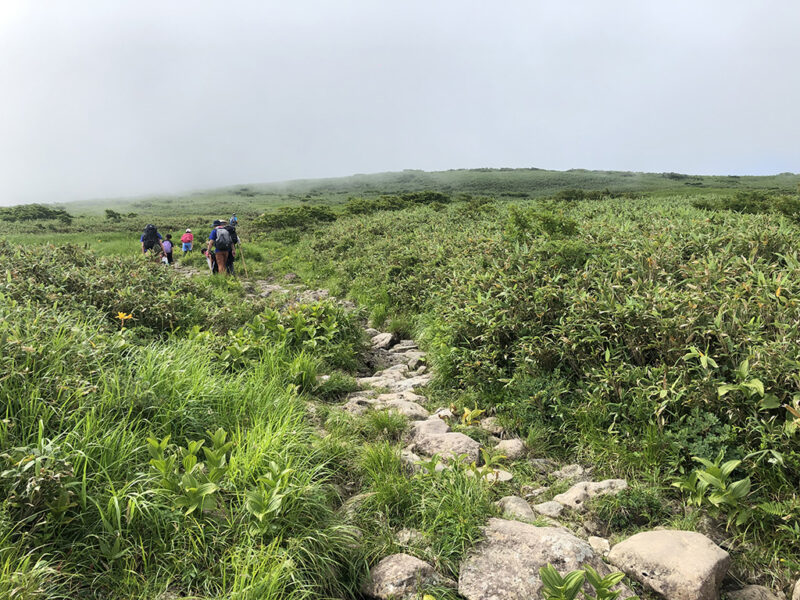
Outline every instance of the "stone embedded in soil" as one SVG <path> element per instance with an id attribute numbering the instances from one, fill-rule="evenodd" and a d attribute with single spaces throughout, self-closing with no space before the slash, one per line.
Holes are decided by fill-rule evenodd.
<path id="1" fill-rule="evenodd" d="M 555 518 L 559 516 L 564 509 L 563 505 L 557 502 L 551 500 L 546 502 L 540 503 L 533 506 L 533 510 L 539 513 L 549 517 Z"/>
<path id="2" fill-rule="evenodd" d="M 384 558 L 370 570 L 369 576 L 362 589 L 363 593 L 368 597 L 383 600 L 412 600 L 426 586 L 438 585 L 455 586 L 453 582 L 436 573 L 432 566 L 417 558 L 407 554 L 394 554 Z"/>
<path id="3" fill-rule="evenodd" d="M 782 593 L 778 595 L 766 587 L 758 585 L 749 585 L 739 590 L 727 592 L 727 596 L 729 600 L 785 600 L 785 597 Z"/>
<path id="4" fill-rule="evenodd" d="M 627 481 L 620 479 L 611 479 L 598 482 L 578 482 L 565 492 L 554 497 L 553 500 L 567 507 L 577 511 L 582 511 L 586 510 L 586 503 L 591 498 L 602 495 L 616 494 L 627 488 Z"/>
<path id="5" fill-rule="evenodd" d="M 478 458 L 480 445 L 476 441 L 461 433 L 451 432 L 446 422 L 435 415 L 425 420 L 415 421 L 411 426 L 411 449 L 415 452 L 428 456 L 438 455 L 443 459 L 450 459 L 460 455 L 466 455 L 468 460 L 477 462 Z"/>
<path id="6" fill-rule="evenodd" d="M 608 555 L 608 560 L 627 574 L 662 596 L 667 600 L 718 600 L 719 588 L 730 563 L 730 556 L 705 536 L 696 532 L 673 530 L 655 530 L 636 534 L 614 546 Z"/>
<path id="7" fill-rule="evenodd" d="M 565 466 L 558 470 L 551 473 L 551 474 L 558 479 L 575 480 L 579 480 L 587 477 L 588 473 L 581 465 L 575 464 L 571 464 Z"/>
<path id="8" fill-rule="evenodd" d="M 538 527 L 517 521 L 491 518 L 484 529 L 485 539 L 473 548 L 461 565 L 458 588 L 458 592 L 468 600 L 525 600 L 539 598 L 542 585 L 538 570 L 550 563 L 563 575 L 588 563 L 604 577 L 611 571 L 594 553 L 588 543 L 578 538 L 563 528 L 553 527 Z M 624 588 L 623 598 L 632 595 Z"/>
<path id="9" fill-rule="evenodd" d="M 792 596 L 792 600 L 800 600 L 800 579 L 798 579 L 794 587 Z"/>
<path id="10" fill-rule="evenodd" d="M 386 349 L 390 348 L 396 339 L 394 334 L 386 332 L 387 333 L 380 333 L 371 338 L 372 349 Z"/>
<path id="11" fill-rule="evenodd" d="M 413 340 L 407 339 L 403 339 L 398 342 L 392 350 L 395 352 L 404 352 L 410 350 L 414 350 L 418 348 L 418 344 Z"/>
<path id="12" fill-rule="evenodd" d="M 537 517 L 528 503 L 524 499 L 517 496 L 507 496 L 502 498 L 498 501 L 498 505 L 502 512 L 504 518 L 513 520 L 530 521 L 534 521 Z"/>
<path id="13" fill-rule="evenodd" d="M 442 459 L 447 460 L 459 457 L 466 454 L 466 461 L 477 461 L 479 453 L 479 444 L 464 434 L 456 432 L 450 432 L 442 434 L 434 434 L 418 438 L 414 442 L 414 450 L 427 456 L 432 456 L 437 453 Z"/>
<path id="14" fill-rule="evenodd" d="M 371 339 L 380 334 L 381 332 L 374 328 L 367 328 L 366 327 L 365 332 L 370 338 Z"/>
<path id="15" fill-rule="evenodd" d="M 515 439 L 504 440 L 498 443 L 494 450 L 505 456 L 510 460 L 516 460 L 524 456 L 525 452 L 525 446 L 523 441 L 518 438 L 513 438 Z"/>
<path id="16" fill-rule="evenodd" d="M 479 426 L 483 429 L 491 434 L 499 436 L 503 434 L 504 430 L 502 426 L 498 423 L 497 417 L 487 417 L 479 421 Z"/>
<path id="17" fill-rule="evenodd" d="M 424 364 L 425 356 L 425 352 L 410 351 L 404 354 L 408 357 L 408 362 L 406 363 L 411 371 L 416 369 Z"/>
<path id="18" fill-rule="evenodd" d="M 394 399 L 383 402 L 380 406 L 381 408 L 399 413 L 411 420 L 420 420 L 427 419 L 429 415 L 428 411 L 423 407 L 417 403 L 400 399 Z"/>
<path id="19" fill-rule="evenodd" d="M 432 414 L 442 419 L 453 419 L 454 417 L 452 412 L 449 408 L 439 408 Z"/>
<path id="20" fill-rule="evenodd" d="M 588 536 L 588 543 L 592 548 L 595 553 L 600 556 L 606 556 L 610 550 L 610 544 L 608 540 L 604 538 L 595 536 Z"/>

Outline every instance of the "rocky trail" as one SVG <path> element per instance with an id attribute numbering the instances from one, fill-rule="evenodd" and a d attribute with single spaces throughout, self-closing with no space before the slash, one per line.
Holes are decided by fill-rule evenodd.
<path id="1" fill-rule="evenodd" d="M 457 582 L 437 572 L 432 565 L 412 555 L 419 532 L 404 530 L 398 534 L 398 545 L 407 547 L 410 552 L 388 555 L 373 566 L 362 590 L 366 597 L 387 600 L 409 600 L 422 597 L 421 591 L 430 586 L 449 586 L 466 600 L 527 600 L 543 598 L 540 569 L 551 563 L 562 575 L 590 564 L 601 576 L 620 570 L 643 588 L 645 596 L 673 600 L 717 600 L 721 596 L 733 600 L 786 600 L 785 595 L 754 584 L 739 588 L 727 575 L 731 560 L 728 553 L 708 537 L 698 532 L 660 529 L 639 532 L 613 545 L 598 534 L 609 529 L 585 516 L 588 501 L 597 496 L 617 494 L 629 486 L 625 479 L 592 480 L 591 469 L 577 464 L 561 465 L 547 458 L 531 457 L 524 440 L 507 434 L 494 417 L 478 418 L 467 426 L 447 407 L 432 407 L 423 390 L 434 376 L 415 340 L 399 339 L 392 334 L 364 327 L 371 344 L 365 359 L 371 371 L 358 378 L 359 391 L 349 394 L 339 408 L 355 416 L 372 411 L 394 411 L 405 416 L 411 423 L 400 455 L 409 476 L 427 463 L 439 471 L 450 468 L 458 461 L 477 465 L 471 472 L 491 485 L 500 483 L 517 492 L 496 501 L 498 517 L 491 517 L 483 528 L 484 539 L 468 551 L 460 566 Z M 311 302 L 330 297 L 326 290 L 307 290 L 291 274 L 281 283 L 259 280 L 244 284 L 250 298 L 285 295 L 289 302 Z M 516 484 L 516 471 L 536 472 L 542 485 Z M 620 598 L 629 598 L 634 592 L 619 583 Z M 484 465 L 485 457 L 504 456 L 499 464 Z M 473 437 L 463 432 L 471 427 L 483 431 Z M 800 600 L 799 580 L 790 600 Z M 181 271 L 192 276 L 201 272 L 183 267 Z M 474 438 L 487 439 L 483 445 Z"/>

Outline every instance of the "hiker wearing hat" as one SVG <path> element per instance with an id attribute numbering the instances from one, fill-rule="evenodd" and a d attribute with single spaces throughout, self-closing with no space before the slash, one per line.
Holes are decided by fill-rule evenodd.
<path id="1" fill-rule="evenodd" d="M 182 250 L 184 254 L 192 250 L 193 240 L 193 235 L 191 229 L 187 228 L 185 233 L 182 235 L 181 240 L 182 246 Z"/>
<path id="2" fill-rule="evenodd" d="M 238 219 L 236 213 L 233 213 L 233 214 L 230 220 L 229 221 L 230 226 L 236 227 L 238 223 Z"/>
<path id="3" fill-rule="evenodd" d="M 208 238 L 207 249 L 210 252 L 213 245 L 215 250 L 214 257 L 217 267 L 219 273 L 223 273 L 228 276 L 227 263 L 228 259 L 233 247 L 233 241 L 230 232 L 226 227 L 228 225 L 227 220 L 222 220 L 215 220 L 213 224 L 214 226 Z"/>

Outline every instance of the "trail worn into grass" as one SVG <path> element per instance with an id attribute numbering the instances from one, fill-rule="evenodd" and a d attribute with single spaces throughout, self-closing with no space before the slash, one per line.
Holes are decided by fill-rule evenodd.
<path id="1" fill-rule="evenodd" d="M 599 523 L 589 509 L 594 498 L 617 495 L 629 488 L 623 479 L 593 480 L 590 469 L 577 464 L 560 465 L 546 457 L 531 457 L 525 441 L 508 433 L 494 417 L 467 413 L 461 418 L 449 407 L 433 407 L 424 391 L 435 375 L 417 342 L 363 326 L 371 345 L 362 360 L 366 370 L 355 380 L 359 389 L 346 395 L 332 410 L 347 421 L 394 414 L 408 421 L 396 447 L 402 477 L 409 481 L 425 479 L 428 486 L 436 486 L 436 478 L 462 474 L 484 488 L 497 501 L 481 516 L 481 535 L 465 542 L 455 568 L 442 568 L 441 558 L 431 549 L 437 546 L 435 536 L 447 534 L 434 528 L 424 531 L 393 526 L 390 518 L 387 527 L 393 539 L 384 555 L 378 554 L 361 589 L 366 596 L 377 598 L 414 598 L 425 591 L 439 594 L 432 597 L 459 597 L 476 600 L 544 597 L 540 569 L 552 563 L 562 575 L 588 565 L 604 576 L 618 569 L 628 574 L 638 589 L 654 591 L 671 598 L 718 598 L 720 587 L 735 588 L 736 582 L 725 579 L 731 556 L 714 541 L 726 546 L 724 534 L 713 541 L 700 533 L 673 531 L 644 531 L 628 538 L 619 534 L 607 523 Z M 327 290 L 309 290 L 291 276 L 280 282 L 259 280 L 244 283 L 248 298 L 279 296 L 288 305 L 329 299 Z M 356 485 L 343 496 L 343 510 L 353 512 L 382 492 Z M 319 420 L 317 433 L 323 438 L 330 435 L 316 403 L 310 402 L 310 415 Z M 386 506 L 375 503 L 375 519 L 385 519 Z M 614 587 L 626 597 L 633 592 L 622 583 Z M 323 385 L 332 375 L 318 375 L 318 382 Z M 183 269 L 186 274 L 197 275 L 198 271 Z"/>

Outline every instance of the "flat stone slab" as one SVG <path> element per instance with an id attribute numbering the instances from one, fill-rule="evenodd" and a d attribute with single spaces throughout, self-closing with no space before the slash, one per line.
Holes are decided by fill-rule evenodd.
<path id="1" fill-rule="evenodd" d="M 608 539 L 603 538 L 595 536 L 588 536 L 588 543 L 592 548 L 595 553 L 600 556 L 606 556 L 610 550 L 610 544 Z"/>
<path id="2" fill-rule="evenodd" d="M 506 457 L 510 460 L 517 460 L 525 455 L 525 444 L 520 438 L 510 439 L 501 441 L 496 445 L 495 450 Z"/>
<path id="3" fill-rule="evenodd" d="M 388 333 L 380 333 L 371 338 L 372 349 L 387 349 L 391 347 L 395 340 L 394 334 L 386 332 Z"/>
<path id="4" fill-rule="evenodd" d="M 783 598 L 774 593 L 768 588 L 758 585 L 749 585 L 739 590 L 728 592 L 727 596 L 729 600 L 785 600 L 785 597 Z"/>
<path id="5" fill-rule="evenodd" d="M 539 575 L 539 568 L 551 564 L 563 575 L 588 563 L 604 577 L 611 571 L 600 558 L 596 556 L 589 544 L 561 527 L 538 527 L 517 521 L 491 518 L 484 530 L 485 539 L 473 548 L 461 565 L 458 587 L 458 592 L 468 600 L 539 600 L 542 585 Z M 623 593 L 622 597 L 633 595 Z"/>
<path id="6" fill-rule="evenodd" d="M 425 420 L 415 421 L 411 427 L 411 448 L 414 452 L 428 456 L 438 455 L 443 459 L 448 460 L 460 455 L 466 455 L 469 461 L 478 461 L 480 444 L 464 434 L 456 432 L 451 432 L 447 423 L 436 415 Z"/>
<path id="7" fill-rule="evenodd" d="M 513 520 L 528 521 L 534 521 L 537 517 L 528 503 L 524 499 L 517 496 L 507 496 L 502 498 L 498 501 L 498 505 L 502 512 L 504 518 Z"/>
<path id="8" fill-rule="evenodd" d="M 425 586 L 434 585 L 445 585 L 454 586 L 454 583 L 438 574 L 431 565 L 408 554 L 394 554 L 384 558 L 370 570 L 369 576 L 362 589 L 363 593 L 368 597 L 383 600 L 410 600 L 417 597 L 418 592 Z"/>
<path id="9" fill-rule="evenodd" d="M 705 536 L 695 532 L 675 530 L 657 530 L 639 533 L 614 546 L 608 555 L 608 560 L 629 575 L 668 600 L 718 600 L 719 588 L 730 563 L 730 556 Z"/>
<path id="10" fill-rule="evenodd" d="M 580 512 L 586 510 L 586 504 L 589 499 L 601 495 L 616 494 L 628 487 L 626 481 L 621 479 L 611 479 L 598 482 L 581 482 L 577 483 L 564 493 L 555 496 L 553 500 L 567 507 Z"/>
<path id="11" fill-rule="evenodd" d="M 564 511 L 564 506 L 556 501 L 550 501 L 540 503 L 533 506 L 533 510 L 548 517 L 555 518 L 559 516 Z"/>
<path id="12" fill-rule="evenodd" d="M 558 470 L 552 472 L 551 475 L 559 479 L 567 479 L 578 480 L 587 477 L 588 474 L 582 466 L 577 464 L 571 464 L 565 466 Z"/>

